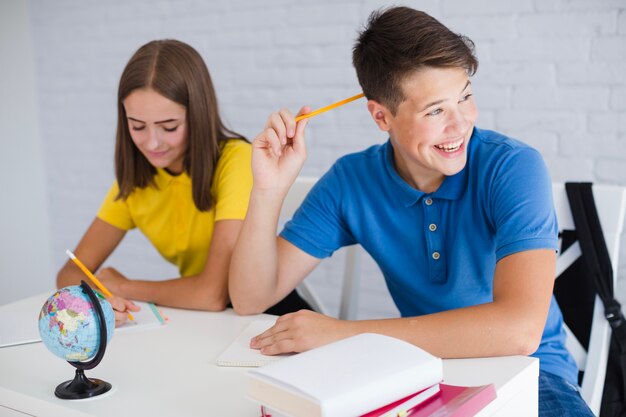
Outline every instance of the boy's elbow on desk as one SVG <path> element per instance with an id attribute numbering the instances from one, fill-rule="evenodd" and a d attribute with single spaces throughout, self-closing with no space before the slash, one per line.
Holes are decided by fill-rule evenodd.
<path id="1" fill-rule="evenodd" d="M 258 306 L 253 303 L 249 302 L 243 302 L 240 300 L 231 297 L 231 303 L 234 310 L 238 315 L 252 315 L 259 314 L 263 313 L 266 309 Z"/>
<path id="2" fill-rule="evenodd" d="M 239 315 L 251 315 L 260 314 L 266 311 L 272 305 L 265 305 L 262 297 L 255 297 L 254 292 L 241 292 L 236 290 L 236 287 L 229 283 L 229 292 L 230 302 L 235 312 Z"/>

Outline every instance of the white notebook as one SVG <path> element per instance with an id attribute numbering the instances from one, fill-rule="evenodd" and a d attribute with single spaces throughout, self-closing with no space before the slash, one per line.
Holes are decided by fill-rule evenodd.
<path id="1" fill-rule="evenodd" d="M 258 320 L 251 322 L 233 342 L 221 353 L 216 362 L 217 366 L 229 367 L 259 367 L 279 360 L 288 356 L 292 356 L 292 354 L 275 355 L 271 356 L 261 354 L 259 350 L 253 349 L 249 347 L 251 338 L 263 332 L 275 324 L 275 319 L 269 320 Z"/>
<path id="2" fill-rule="evenodd" d="M 0 306 L 0 316 L 3 318 L 0 321 L 0 348 L 17 345 L 39 342 L 41 341 L 38 326 L 38 317 L 41 309 L 48 297 L 39 295 L 2 306 Z M 164 324 L 164 320 L 158 310 L 153 304 L 149 303 L 134 301 L 142 309 L 137 312 L 132 312 L 135 322 L 128 321 L 122 326 L 115 329 L 115 334 L 119 331 L 126 332 L 158 326 Z"/>

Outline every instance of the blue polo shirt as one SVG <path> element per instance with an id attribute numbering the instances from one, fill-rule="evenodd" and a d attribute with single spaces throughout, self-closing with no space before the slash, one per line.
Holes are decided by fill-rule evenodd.
<path id="1" fill-rule="evenodd" d="M 392 144 L 388 142 L 340 158 L 317 183 L 281 233 L 283 238 L 314 257 L 325 258 L 341 247 L 358 243 L 370 254 L 380 267 L 394 301 L 403 317 L 417 316 L 491 302 L 493 298 L 493 280 L 496 262 L 509 254 L 532 249 L 558 249 L 558 229 L 551 193 L 551 181 L 541 155 L 531 147 L 496 132 L 475 128 L 468 145 L 468 159 L 465 168 L 454 176 L 447 176 L 437 191 L 429 194 L 414 189 L 401 178 L 395 169 Z M 533 355 L 539 358 L 541 369 L 560 376 L 577 385 L 577 371 L 575 363 L 565 348 L 565 334 L 560 310 L 553 296 L 540 347 Z"/>

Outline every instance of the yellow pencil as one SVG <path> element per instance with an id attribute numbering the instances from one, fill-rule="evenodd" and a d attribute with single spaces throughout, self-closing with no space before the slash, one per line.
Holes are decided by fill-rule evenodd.
<path id="1" fill-rule="evenodd" d="M 66 253 L 70 258 L 81 270 L 84 274 L 88 276 L 97 287 L 108 297 L 112 297 L 113 295 L 91 272 L 86 267 L 70 250 L 66 250 Z M 134 318 L 130 312 L 128 312 L 128 318 L 134 321 Z"/>
<path id="2" fill-rule="evenodd" d="M 307 114 L 296 117 L 296 122 L 297 122 L 303 119 L 308 118 L 327 111 L 345 104 L 358 99 L 365 96 L 361 93 L 356 95 L 329 105 L 313 111 Z"/>

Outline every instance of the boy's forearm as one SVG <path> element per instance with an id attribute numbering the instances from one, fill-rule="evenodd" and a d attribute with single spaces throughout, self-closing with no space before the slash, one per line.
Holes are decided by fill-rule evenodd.
<path id="1" fill-rule="evenodd" d="M 286 192 L 275 190 L 257 190 L 253 189 L 250 199 L 249 209 L 232 256 L 229 277 L 229 292 L 233 306 L 239 314 L 253 314 L 262 312 L 271 305 L 277 285 L 278 258 L 277 253 L 276 232 L 281 208 Z"/>
<path id="2" fill-rule="evenodd" d="M 458 358 L 515 355 L 529 355 L 535 351 L 541 338 L 542 326 L 538 326 L 522 314 L 505 314 L 508 310 L 493 302 L 424 316 L 395 319 L 369 320 L 352 322 L 351 332 L 356 333 L 374 332 L 405 340 L 420 347 L 434 355 L 444 358 Z"/>

